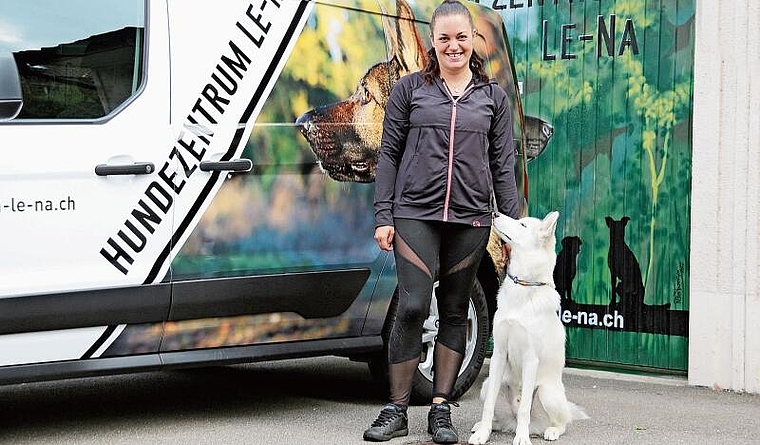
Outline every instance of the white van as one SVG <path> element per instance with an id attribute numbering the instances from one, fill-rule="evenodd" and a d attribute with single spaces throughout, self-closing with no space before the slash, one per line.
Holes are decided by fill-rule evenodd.
<path id="1" fill-rule="evenodd" d="M 437 2 L 337 0 L 313 1 L 283 0 L 68 0 L 40 3 L 23 0 L 4 0 L 0 39 L 0 266 L 0 384 L 102 374 L 321 355 L 339 355 L 368 361 L 375 372 L 383 369 L 385 337 L 394 318 L 395 271 L 392 256 L 379 250 L 373 239 L 372 183 L 385 96 L 398 77 L 420 67 L 419 42 L 428 42 L 427 19 Z M 469 389 L 483 362 L 499 277 L 493 260 L 485 258 L 472 296 L 467 354 L 456 389 L 458 395 Z M 472 3 L 481 37 L 478 43 L 492 73 L 512 96 L 517 135 L 524 125 L 503 26 L 497 13 Z M 436 311 L 432 309 L 422 341 L 427 345 L 415 384 L 415 401 L 429 397 Z M 524 156 L 519 157 L 519 189 L 525 196 Z"/>

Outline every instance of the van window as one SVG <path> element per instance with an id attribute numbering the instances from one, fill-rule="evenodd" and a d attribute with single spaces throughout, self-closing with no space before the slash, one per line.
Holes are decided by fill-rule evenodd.
<path id="1" fill-rule="evenodd" d="M 20 77 L 23 101 L 23 106 L 16 120 L 31 119 L 94 119 L 106 116 L 136 93 L 142 81 L 143 73 L 146 0 L 64 0 L 53 2 L 41 0 L 3 0 L 0 9 L 0 47 L 13 53 Z"/>

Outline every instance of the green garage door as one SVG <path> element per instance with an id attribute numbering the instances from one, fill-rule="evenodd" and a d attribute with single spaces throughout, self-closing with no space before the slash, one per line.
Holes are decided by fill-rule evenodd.
<path id="1" fill-rule="evenodd" d="M 570 362 L 678 373 L 687 370 L 688 338 L 692 88 L 693 82 L 695 0 L 510 0 L 482 1 L 502 13 L 514 55 L 517 78 L 522 84 L 524 114 L 538 117 L 549 124 L 529 127 L 530 214 L 540 216 L 555 208 L 562 212 L 558 230 L 558 260 L 554 278 L 562 296 L 562 318 L 568 330 L 567 356 Z M 549 140 L 541 153 L 538 139 Z"/>

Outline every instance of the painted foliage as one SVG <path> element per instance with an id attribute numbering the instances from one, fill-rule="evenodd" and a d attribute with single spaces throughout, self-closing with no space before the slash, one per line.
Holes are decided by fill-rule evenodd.
<path id="1" fill-rule="evenodd" d="M 694 0 L 491 0 L 481 1 L 502 13 L 512 47 L 518 81 L 522 83 L 524 111 L 541 117 L 553 126 L 554 134 L 544 153 L 527 167 L 531 181 L 530 213 L 539 215 L 558 208 L 562 217 L 558 227 L 558 260 L 555 280 L 562 297 L 562 318 L 568 329 L 568 359 L 685 371 L 687 366 L 689 239 L 691 164 L 691 122 L 694 46 Z"/>

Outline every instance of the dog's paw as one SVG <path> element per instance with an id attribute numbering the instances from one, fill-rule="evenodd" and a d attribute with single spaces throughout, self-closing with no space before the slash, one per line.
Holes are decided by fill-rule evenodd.
<path id="1" fill-rule="evenodd" d="M 481 422 L 478 422 L 473 428 L 473 433 L 470 437 L 468 441 L 469 444 L 485 444 L 488 440 L 490 436 L 490 430 L 486 428 L 479 427 Z"/>
<path id="2" fill-rule="evenodd" d="M 470 431 L 472 433 L 476 432 L 480 427 L 481 423 L 481 421 L 477 421 L 472 427 Z"/>
<path id="3" fill-rule="evenodd" d="M 518 435 L 514 438 L 513 443 L 513 445 L 532 445 L 530 439 L 528 435 Z"/>
<path id="4" fill-rule="evenodd" d="M 543 435 L 544 439 L 548 441 L 553 441 L 558 440 L 562 433 L 558 428 L 553 427 L 549 427 L 544 431 Z"/>

